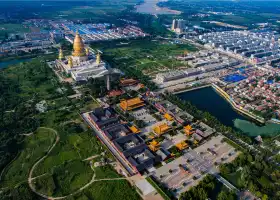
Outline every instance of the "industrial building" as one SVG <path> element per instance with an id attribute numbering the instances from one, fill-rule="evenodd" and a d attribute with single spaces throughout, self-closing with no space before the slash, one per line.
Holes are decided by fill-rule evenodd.
<path id="1" fill-rule="evenodd" d="M 76 33 L 74 32 L 78 31 L 85 43 L 95 42 L 96 41 L 111 40 L 129 38 L 145 37 L 149 35 L 145 33 L 138 27 L 130 25 L 128 25 L 124 27 L 115 27 L 111 24 L 107 23 L 91 24 L 77 24 L 67 21 L 69 22 L 62 23 L 62 28 L 63 28 L 65 32 Z M 67 37 L 69 41 L 73 41 L 73 38 L 70 33 Z"/>
<path id="2" fill-rule="evenodd" d="M 251 61 L 258 65 L 265 64 L 271 64 L 271 62 L 280 62 L 280 48 L 278 40 L 280 36 L 278 33 L 271 31 L 226 31 L 224 32 L 216 32 L 206 33 L 198 37 L 199 40 L 210 47 L 214 47 L 219 49 L 223 51 L 238 55 L 242 58 L 251 59 Z"/>
<path id="3" fill-rule="evenodd" d="M 156 75 L 156 80 L 160 82 L 161 83 L 167 82 L 170 81 L 179 79 L 183 78 L 187 76 L 187 74 L 186 74 L 182 71 L 170 71 L 168 72 L 160 73 Z"/>
<path id="4" fill-rule="evenodd" d="M 205 73 L 212 72 L 237 66 L 237 65 L 241 64 L 241 62 L 235 58 L 231 58 L 227 56 L 220 53 L 208 50 L 201 50 L 201 51 L 190 53 L 186 55 L 182 56 L 178 56 L 177 59 L 181 61 L 185 61 L 189 67 L 190 68 L 188 68 L 184 70 L 176 70 L 159 73 L 156 75 L 155 82 L 160 83 L 158 84 L 163 84 L 167 82 L 174 81 L 181 79 L 189 78 L 190 77 L 201 76 Z"/>

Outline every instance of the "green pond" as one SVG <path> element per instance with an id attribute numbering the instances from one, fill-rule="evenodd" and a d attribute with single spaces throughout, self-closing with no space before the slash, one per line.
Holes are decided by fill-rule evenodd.
<path id="1" fill-rule="evenodd" d="M 189 101 L 199 109 L 210 113 L 214 116 L 224 124 L 240 130 L 245 134 L 253 137 L 260 135 L 272 136 L 276 135 L 280 133 L 280 125 L 276 124 L 268 123 L 262 126 L 259 125 L 250 120 L 249 118 L 245 117 L 232 108 L 230 104 L 210 87 L 205 88 L 187 92 L 177 94 L 180 98 L 184 100 Z"/>

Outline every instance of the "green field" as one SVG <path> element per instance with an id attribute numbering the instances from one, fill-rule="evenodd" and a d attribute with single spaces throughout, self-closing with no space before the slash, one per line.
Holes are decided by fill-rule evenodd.
<path id="1" fill-rule="evenodd" d="M 97 181 L 95 182 L 89 187 L 82 192 L 78 194 L 73 198 L 75 199 L 79 199 L 96 200 L 94 199 L 103 200 L 113 199 L 116 200 L 139 200 L 141 199 L 135 190 L 126 180 L 110 180 L 98 181 L 98 180 L 106 178 L 114 179 L 115 178 L 120 178 L 121 176 L 114 171 L 111 166 L 106 165 L 108 166 L 98 167 L 94 169 L 94 170 L 96 174 L 96 179 Z"/>
<path id="2" fill-rule="evenodd" d="M 140 40 L 134 40 L 127 42 L 114 42 L 102 44 L 97 43 L 92 45 L 92 48 L 99 49 L 104 52 L 104 57 L 110 59 L 111 57 L 115 65 L 120 68 L 133 68 L 141 72 L 146 75 L 152 76 L 156 73 L 166 71 L 171 69 L 173 70 L 179 67 L 188 67 L 185 63 L 177 61 L 174 57 L 182 54 L 186 51 L 188 52 L 197 50 L 194 46 L 187 44 L 176 44 L 171 40 L 161 41 L 163 40 L 138 39 Z"/>
<path id="3" fill-rule="evenodd" d="M 96 138 L 89 132 L 75 133 L 66 131 L 62 133 L 67 135 L 61 137 L 60 141 L 47 158 L 41 163 L 38 166 L 34 172 L 34 175 L 37 176 L 46 173 L 51 173 L 59 167 L 64 165 L 65 163 L 70 162 L 76 160 L 83 160 L 91 156 L 99 154 L 101 152 L 101 148 Z M 61 136 L 61 131 L 60 134 Z"/>
<path id="4" fill-rule="evenodd" d="M 120 12 L 125 10 L 128 6 L 132 7 L 141 1 L 142 0 L 127 0 L 129 1 L 121 0 L 122 1 L 114 0 L 105 0 L 103 1 L 97 1 L 82 3 L 76 2 L 67 6 L 62 6 L 59 8 L 57 8 L 51 12 L 51 10 L 44 11 L 43 9 L 40 13 L 40 15 L 44 18 L 48 18 L 52 19 L 56 18 L 59 19 L 61 18 L 66 19 L 83 20 L 91 22 L 104 22 L 117 23 L 117 16 Z"/>
<path id="5" fill-rule="evenodd" d="M 91 169 L 88 162 L 85 162 L 77 160 L 71 160 L 53 168 L 52 168 L 51 172 L 46 175 L 47 176 L 42 176 L 33 181 L 36 189 L 44 194 L 52 196 L 61 196 L 68 195 L 73 192 L 74 192 L 83 186 L 90 182 L 94 172 Z"/>
<path id="6" fill-rule="evenodd" d="M 17 158 L 16 158 L 14 162 L 11 163 L 9 167 L 6 168 L 5 173 L 3 173 L 3 181 L 1 184 L 2 187 L 14 187 L 17 185 L 27 181 L 29 171 L 35 162 L 45 154 L 53 143 L 55 139 L 55 133 L 51 130 L 46 129 L 42 128 L 39 128 L 38 130 L 29 136 L 26 136 L 26 137 L 23 142 L 23 151 L 19 153 Z"/>
<path id="7" fill-rule="evenodd" d="M 92 109 L 99 105 L 84 94 L 82 99 L 73 101 L 68 99 L 66 95 L 71 94 L 71 90 L 67 84 L 62 84 L 57 82 L 53 72 L 44 63 L 43 58 L 39 58 L 23 64 L 19 64 L 4 70 L 0 77 L 1 82 L 0 87 L 3 92 L 0 101 L 10 103 L 6 104 L 0 103 L 5 107 L 0 107 L 3 118 L 0 125 L 3 130 L 9 132 L 1 134 L 1 145 L 6 148 L 10 145 L 13 151 L 17 150 L 18 154 L 14 156 L 14 160 L 6 153 L 0 152 L 1 160 L 1 164 L 5 169 L 0 187 L 5 189 L 3 195 L 5 197 L 13 196 L 16 199 L 20 199 L 19 196 L 28 196 L 32 199 L 39 199 L 32 195 L 27 183 L 29 173 L 33 165 L 40 159 L 40 162 L 35 166 L 31 177 L 33 178 L 32 183 L 36 191 L 45 195 L 56 196 L 66 196 L 78 190 L 90 182 L 95 173 L 97 178 L 107 177 L 111 178 L 120 176 L 110 168 L 99 169 L 97 168 L 95 172 L 91 169 L 90 160 L 92 156 L 97 156 L 94 161 L 106 159 L 114 163 L 114 160 L 110 154 L 88 128 L 79 115 L 81 108 Z M 138 196 L 134 189 L 130 187 L 126 180 L 119 180 L 118 182 L 106 183 L 101 183 L 97 182 L 87 188 L 87 190 L 92 199 L 99 195 L 101 199 L 106 199 L 106 194 L 118 195 L 118 188 L 122 188 L 128 194 L 128 198 L 134 199 L 138 199 Z M 35 104 L 43 100 L 47 102 L 47 112 L 40 113 L 35 108 Z M 58 132 L 59 140 L 54 144 L 55 136 L 53 132 L 38 126 L 53 129 Z M 54 145 L 50 152 L 46 154 L 52 145 Z M 96 190 L 94 185 L 100 187 L 100 190 Z M 29 136 L 21 135 L 34 132 Z M 124 200 L 126 195 L 119 194 Z M 60 93 L 61 89 L 66 93 Z"/>
<path id="8" fill-rule="evenodd" d="M 29 29 L 25 27 L 21 24 L 13 23 L 15 24 L 9 23 L 5 23 L 7 24 L 0 24 L 0 40 L 5 39 L 8 35 L 12 33 L 14 34 L 21 33 L 21 34 L 25 32 L 29 32 Z"/>

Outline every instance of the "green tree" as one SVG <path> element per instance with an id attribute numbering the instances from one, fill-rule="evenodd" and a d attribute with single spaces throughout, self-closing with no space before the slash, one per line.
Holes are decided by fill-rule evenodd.
<path id="1" fill-rule="evenodd" d="M 226 191 L 224 190 L 223 190 L 218 194 L 217 199 L 218 200 L 236 200 L 237 198 L 235 194 L 236 193 Z"/>

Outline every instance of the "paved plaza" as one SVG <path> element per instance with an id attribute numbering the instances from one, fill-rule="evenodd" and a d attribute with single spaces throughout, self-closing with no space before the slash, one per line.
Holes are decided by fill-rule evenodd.
<path id="1" fill-rule="evenodd" d="M 223 136 L 220 135 L 213 138 L 195 149 L 191 149 L 185 150 L 184 155 L 165 165 L 159 168 L 152 174 L 158 181 L 162 183 L 171 190 L 176 197 L 179 197 L 180 193 L 184 192 L 188 190 L 192 187 L 198 184 L 203 178 L 207 173 L 212 174 L 216 176 L 220 181 L 221 176 L 217 175 L 219 170 L 217 164 L 221 164 L 223 163 L 230 162 L 236 158 L 239 153 L 235 149 L 225 142 L 222 142 Z"/>

